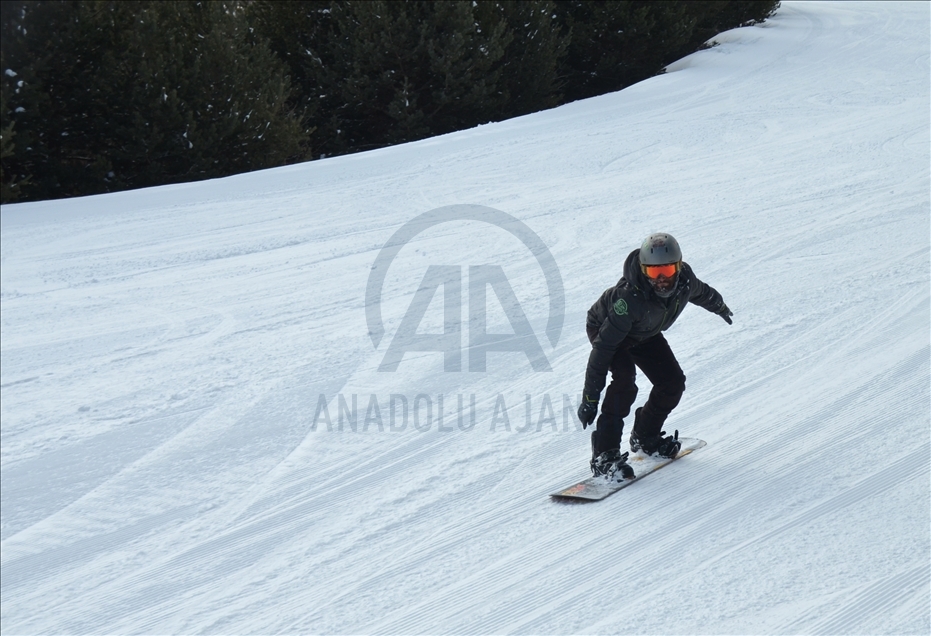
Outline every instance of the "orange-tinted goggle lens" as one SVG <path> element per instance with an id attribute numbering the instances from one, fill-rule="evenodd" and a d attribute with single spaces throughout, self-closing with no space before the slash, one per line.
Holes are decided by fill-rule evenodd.
<path id="1" fill-rule="evenodd" d="M 673 278 L 679 269 L 679 265 L 676 263 L 671 264 L 657 265 L 647 265 L 643 268 L 645 275 L 649 278 L 654 279 L 663 276 L 667 278 Z"/>

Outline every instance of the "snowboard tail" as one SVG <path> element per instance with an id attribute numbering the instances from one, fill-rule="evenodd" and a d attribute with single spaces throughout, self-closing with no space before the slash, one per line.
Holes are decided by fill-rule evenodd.
<path id="1" fill-rule="evenodd" d="M 671 458 L 648 456 L 641 453 L 632 454 L 628 458 L 628 464 L 633 467 L 635 474 L 633 479 L 625 480 L 619 477 L 615 478 L 602 476 L 591 477 L 550 495 L 553 499 L 567 501 L 599 501 L 641 479 L 647 475 L 705 446 L 706 442 L 700 439 L 686 438 L 679 438 L 682 446 L 676 457 Z"/>

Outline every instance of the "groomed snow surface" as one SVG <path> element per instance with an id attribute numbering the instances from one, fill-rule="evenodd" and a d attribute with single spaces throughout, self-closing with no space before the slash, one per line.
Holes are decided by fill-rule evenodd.
<path id="1" fill-rule="evenodd" d="M 64 201 L 6 206 L 2 210 L 2 562 L 2 633 L 362 633 L 931 634 L 931 370 L 929 3 L 786 3 L 766 24 L 722 33 L 720 43 L 629 89 L 529 116 L 412 144 L 214 181 Z M 720 290 L 735 314 L 733 326 L 694 306 L 666 334 L 688 377 L 687 393 L 666 426 L 709 445 L 597 505 L 562 505 L 546 495 L 588 474 L 589 438 L 574 417 L 590 347 L 583 330 L 586 309 L 620 275 L 624 257 L 654 230 L 673 233 L 698 276 Z M 372 344 L 365 291 L 385 243 L 418 214 L 465 203 L 492 208 L 517 218 L 550 250 L 558 278 L 509 225 L 447 218 L 400 243 L 379 291 L 385 335 Z M 439 334 L 462 320 L 460 371 L 446 371 L 440 351 L 406 352 L 395 371 L 378 371 L 430 267 L 447 276 L 426 308 L 418 334 Z M 526 351 L 494 351 L 472 358 L 482 331 L 477 289 L 486 289 L 487 333 L 534 335 L 504 342 L 538 343 L 549 371 L 534 370 Z M 640 405 L 651 388 L 641 375 Z"/>

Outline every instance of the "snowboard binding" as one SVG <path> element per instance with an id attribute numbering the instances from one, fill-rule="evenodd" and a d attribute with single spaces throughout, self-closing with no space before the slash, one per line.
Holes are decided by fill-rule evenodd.
<path id="1" fill-rule="evenodd" d="M 610 450 L 602 453 L 592 459 L 590 465 L 594 477 L 603 476 L 610 480 L 635 479 L 635 474 L 633 468 L 627 463 L 628 453 L 621 454 L 619 450 Z"/>

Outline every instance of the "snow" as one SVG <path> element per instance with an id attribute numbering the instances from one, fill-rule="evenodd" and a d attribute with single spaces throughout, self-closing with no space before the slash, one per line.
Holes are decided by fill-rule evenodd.
<path id="1" fill-rule="evenodd" d="M 715 37 L 720 44 L 674 64 L 668 73 L 614 93 L 540 113 L 406 145 L 218 180 L 78 199 L 4 206 L 0 215 L 0 354 L 0 574 L 3 633 L 810 633 L 931 634 L 931 260 L 929 4 L 784 2 L 774 19 Z M 694 306 L 666 334 L 689 380 L 686 395 L 667 425 L 708 446 L 598 504 L 565 506 L 546 496 L 586 476 L 590 443 L 573 418 L 589 349 L 584 331 L 585 311 L 619 276 L 624 257 L 654 230 L 673 233 L 698 276 L 720 290 L 734 312 L 734 326 Z M 461 371 L 444 372 L 444 353 L 406 352 L 395 373 L 378 370 L 429 267 L 461 273 Z M 366 288 L 380 250 L 405 223 L 433 209 L 470 204 L 501 211 L 529 227 L 549 250 L 564 286 L 564 323 L 551 343 L 552 274 L 508 228 L 465 218 L 428 227 L 400 247 L 385 276 L 379 305 L 386 332 L 375 347 L 367 320 Z M 525 351 L 488 351 L 485 371 L 470 371 L 481 313 L 469 303 L 471 273 L 502 271 L 552 370 L 535 372 Z M 443 334 L 454 284 L 450 278 L 429 299 L 418 334 Z M 487 334 L 511 334 L 514 309 L 493 286 L 487 297 Z M 639 405 L 650 388 L 641 375 Z"/>

